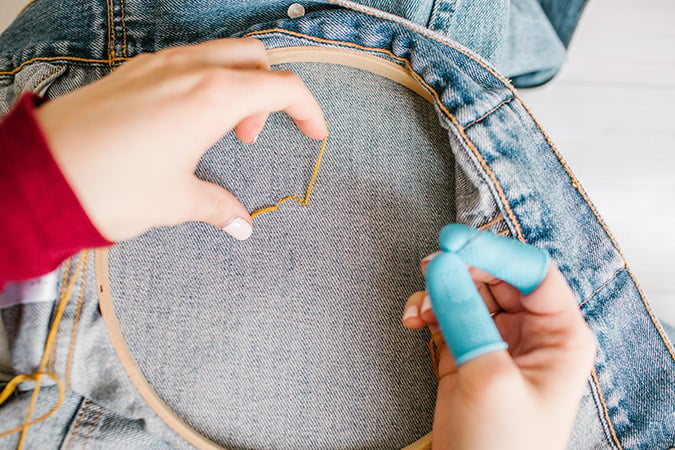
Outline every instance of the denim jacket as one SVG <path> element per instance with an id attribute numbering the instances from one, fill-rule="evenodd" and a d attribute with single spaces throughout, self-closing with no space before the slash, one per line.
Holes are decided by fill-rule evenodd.
<path id="1" fill-rule="evenodd" d="M 27 431 L 28 447 L 163 448 L 391 448 L 428 445 L 435 398 L 435 377 L 426 351 L 428 335 L 402 329 L 399 317 L 405 297 L 424 286 L 417 269 L 420 258 L 433 251 L 440 226 L 452 220 L 507 235 L 546 249 L 568 281 L 600 346 L 569 448 L 667 448 L 675 444 L 675 351 L 643 296 L 615 240 L 551 140 L 497 66 L 527 83 L 546 81 L 557 64 L 504 62 L 511 48 L 521 48 L 507 38 L 519 10 L 531 12 L 526 2 L 499 3 L 500 15 L 481 2 L 374 2 L 370 5 L 341 2 L 303 2 L 304 15 L 288 18 L 289 1 L 184 4 L 144 0 L 53 2 L 39 0 L 30 4 L 0 39 L 0 104 L 5 111 L 24 89 L 55 97 L 102 77 L 135 54 L 226 36 L 255 37 L 265 43 L 274 67 L 293 70 L 303 78 L 324 109 L 331 132 L 308 207 L 288 202 L 256 219 L 254 237 L 238 244 L 205 224 L 193 223 L 153 230 L 136 239 L 74 257 L 60 268 L 54 288 L 56 298 L 72 280 L 72 294 L 54 303 L 26 303 L 1 310 L 10 340 L 13 373 L 32 373 L 38 365 L 57 307 L 64 305 L 51 366 L 66 388 L 59 409 Z M 251 210 L 268 205 L 289 194 L 302 194 L 317 160 L 317 143 L 301 136 L 284 115 L 272 115 L 255 146 L 244 146 L 228 134 L 206 153 L 197 170 L 199 176 L 227 187 Z M 552 1 L 534 4 L 538 15 L 549 13 L 561 53 L 581 7 Z M 0 410 L 4 430 L 22 425 L 34 386 L 26 381 Z M 60 397 L 53 382 L 43 381 L 33 419 L 47 413 Z M 15 434 L 0 438 L 3 448 L 15 444 Z"/>

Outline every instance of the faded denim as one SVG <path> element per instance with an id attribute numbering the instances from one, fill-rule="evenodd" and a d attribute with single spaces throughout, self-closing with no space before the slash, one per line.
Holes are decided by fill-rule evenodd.
<path id="1" fill-rule="evenodd" d="M 506 80 L 481 56 L 425 26 L 354 5 L 354 9 L 307 2 L 305 17 L 284 20 L 287 4 L 272 2 L 265 8 L 242 5 L 233 14 L 218 6 L 189 9 L 170 2 L 49 2 L 50 20 L 42 18 L 47 3 L 35 2 L 0 40 L 0 103 L 5 111 L 22 90 L 35 90 L 53 98 L 101 77 L 127 57 L 171 45 L 228 36 L 254 35 L 271 50 L 295 47 L 345 50 L 407 69 L 424 85 L 431 104 L 401 85 L 366 71 L 340 65 L 294 62 L 278 66 L 299 72 L 324 107 L 331 133 L 316 185 L 307 209 L 291 202 L 256 219 L 254 237 L 242 244 L 205 225 L 196 223 L 156 230 L 112 248 L 106 256 L 110 276 L 103 280 L 93 271 L 101 265 L 89 256 L 86 276 L 71 297 L 59 331 L 54 369 L 70 388 L 64 405 L 46 421 L 30 428 L 28 448 L 78 447 L 119 448 L 125 438 L 126 447 L 190 448 L 190 444 L 158 416 L 124 369 L 101 315 L 101 291 L 110 293 L 128 347 L 144 376 L 173 411 L 201 435 L 230 448 L 393 448 L 407 445 L 430 430 L 435 388 L 426 346 L 428 335 L 402 329 L 400 315 L 406 296 L 423 286 L 418 267 L 420 257 L 434 250 L 437 233 L 444 223 L 456 221 L 505 233 L 548 250 L 570 284 L 600 347 L 569 448 L 667 448 L 675 444 L 675 351 L 642 296 L 613 238 L 551 142 Z M 243 146 L 228 134 L 203 157 L 197 174 L 228 187 L 252 211 L 289 194 L 303 195 L 319 144 L 301 136 L 286 117 L 274 114 L 255 146 Z M 11 340 L 13 372 L 30 373 L 39 363 L 54 304 L 36 303 L 6 308 L 1 312 Z M 4 430 L 21 423 L 32 385 L 26 384 L 0 411 Z M 54 403 L 54 387 L 41 390 L 39 405 L 44 411 Z M 36 40 L 27 24 L 42 21 L 43 36 Z M 18 436 L 0 438 L 2 447 L 12 447 Z"/>

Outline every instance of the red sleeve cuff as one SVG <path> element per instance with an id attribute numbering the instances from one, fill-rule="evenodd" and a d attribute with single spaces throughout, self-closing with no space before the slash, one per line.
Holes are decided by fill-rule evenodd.
<path id="1" fill-rule="evenodd" d="M 64 259 L 84 248 L 111 245 L 96 229 L 80 204 L 75 194 L 52 157 L 46 140 L 35 117 L 35 107 L 44 102 L 40 97 L 25 93 L 17 104 L 0 125 L 0 207 L 1 213 L 0 224 L 0 289 L 7 281 L 31 278 L 54 270 Z"/>

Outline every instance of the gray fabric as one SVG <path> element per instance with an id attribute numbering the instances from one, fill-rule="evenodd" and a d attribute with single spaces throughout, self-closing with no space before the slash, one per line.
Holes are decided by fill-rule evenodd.
<path id="1" fill-rule="evenodd" d="M 309 205 L 305 209 L 295 202 L 282 203 L 279 210 L 255 218 L 253 238 L 241 243 L 202 223 L 152 231 L 136 240 L 116 246 L 110 253 L 110 274 L 114 303 L 127 341 L 145 376 L 174 411 L 206 436 L 231 447 L 296 448 L 313 441 L 315 448 L 391 448 L 407 445 L 430 431 L 435 399 L 435 381 L 427 350 L 428 332 L 406 330 L 399 321 L 407 296 L 424 287 L 418 261 L 435 249 L 439 228 L 454 219 L 454 162 L 432 106 L 401 85 L 354 68 L 316 64 L 283 65 L 301 75 L 324 108 L 331 132 Z M 269 205 L 290 194 L 304 195 L 321 143 L 302 137 L 286 116 L 274 115 L 254 146 L 241 145 L 231 135 L 208 152 L 197 171 L 202 177 L 227 186 L 250 210 Z"/>
<path id="2" fill-rule="evenodd" d="M 48 448 L 124 450 L 140 448 L 147 450 L 168 450 L 170 447 L 144 431 L 143 421 L 124 418 L 73 392 L 66 392 L 64 400 L 58 410 L 44 421 L 31 426 L 25 436 L 24 449 L 44 449 Z M 3 407 L 2 431 L 23 424 L 32 391 L 22 391 L 10 399 Z M 41 388 L 32 419 L 36 419 L 43 415 L 58 402 L 58 390 L 54 386 Z M 15 433 L 0 439 L 0 448 L 7 449 L 16 448 L 21 433 Z"/>

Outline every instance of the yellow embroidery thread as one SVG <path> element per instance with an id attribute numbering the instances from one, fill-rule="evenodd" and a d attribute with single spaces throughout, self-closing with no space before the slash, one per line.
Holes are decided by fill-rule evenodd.
<path id="1" fill-rule="evenodd" d="M 35 381 L 35 385 L 26 418 L 23 424 L 12 429 L 0 433 L 0 437 L 2 437 L 21 431 L 20 439 L 17 446 L 17 450 L 21 450 L 23 446 L 28 428 L 33 425 L 45 420 L 55 412 L 61 405 L 65 397 L 65 391 L 63 383 L 55 373 L 44 371 L 52 354 L 52 350 L 56 342 L 58 328 L 70 295 L 71 296 L 73 288 L 85 262 L 88 258 L 88 250 L 82 251 L 82 253 L 79 261 L 65 291 L 60 297 L 57 309 L 50 329 L 47 337 L 41 362 L 36 372 L 31 375 L 21 374 L 14 377 L 5 387 L 0 394 L 0 405 L 4 403 L 10 396 L 21 382 L 28 381 Z M 49 411 L 39 418 L 31 420 L 43 376 L 47 376 L 55 382 L 58 389 L 58 399 L 55 405 Z"/>
<path id="2" fill-rule="evenodd" d="M 258 209 L 252 212 L 250 216 L 252 220 L 256 217 L 267 212 L 275 211 L 279 209 L 278 205 L 289 200 L 294 200 L 303 207 L 306 207 L 309 201 L 312 190 L 321 165 L 322 159 L 327 142 L 328 136 L 328 132 L 323 140 L 307 190 L 304 199 L 302 199 L 296 195 L 287 196 L 277 201 L 274 205 Z"/>

